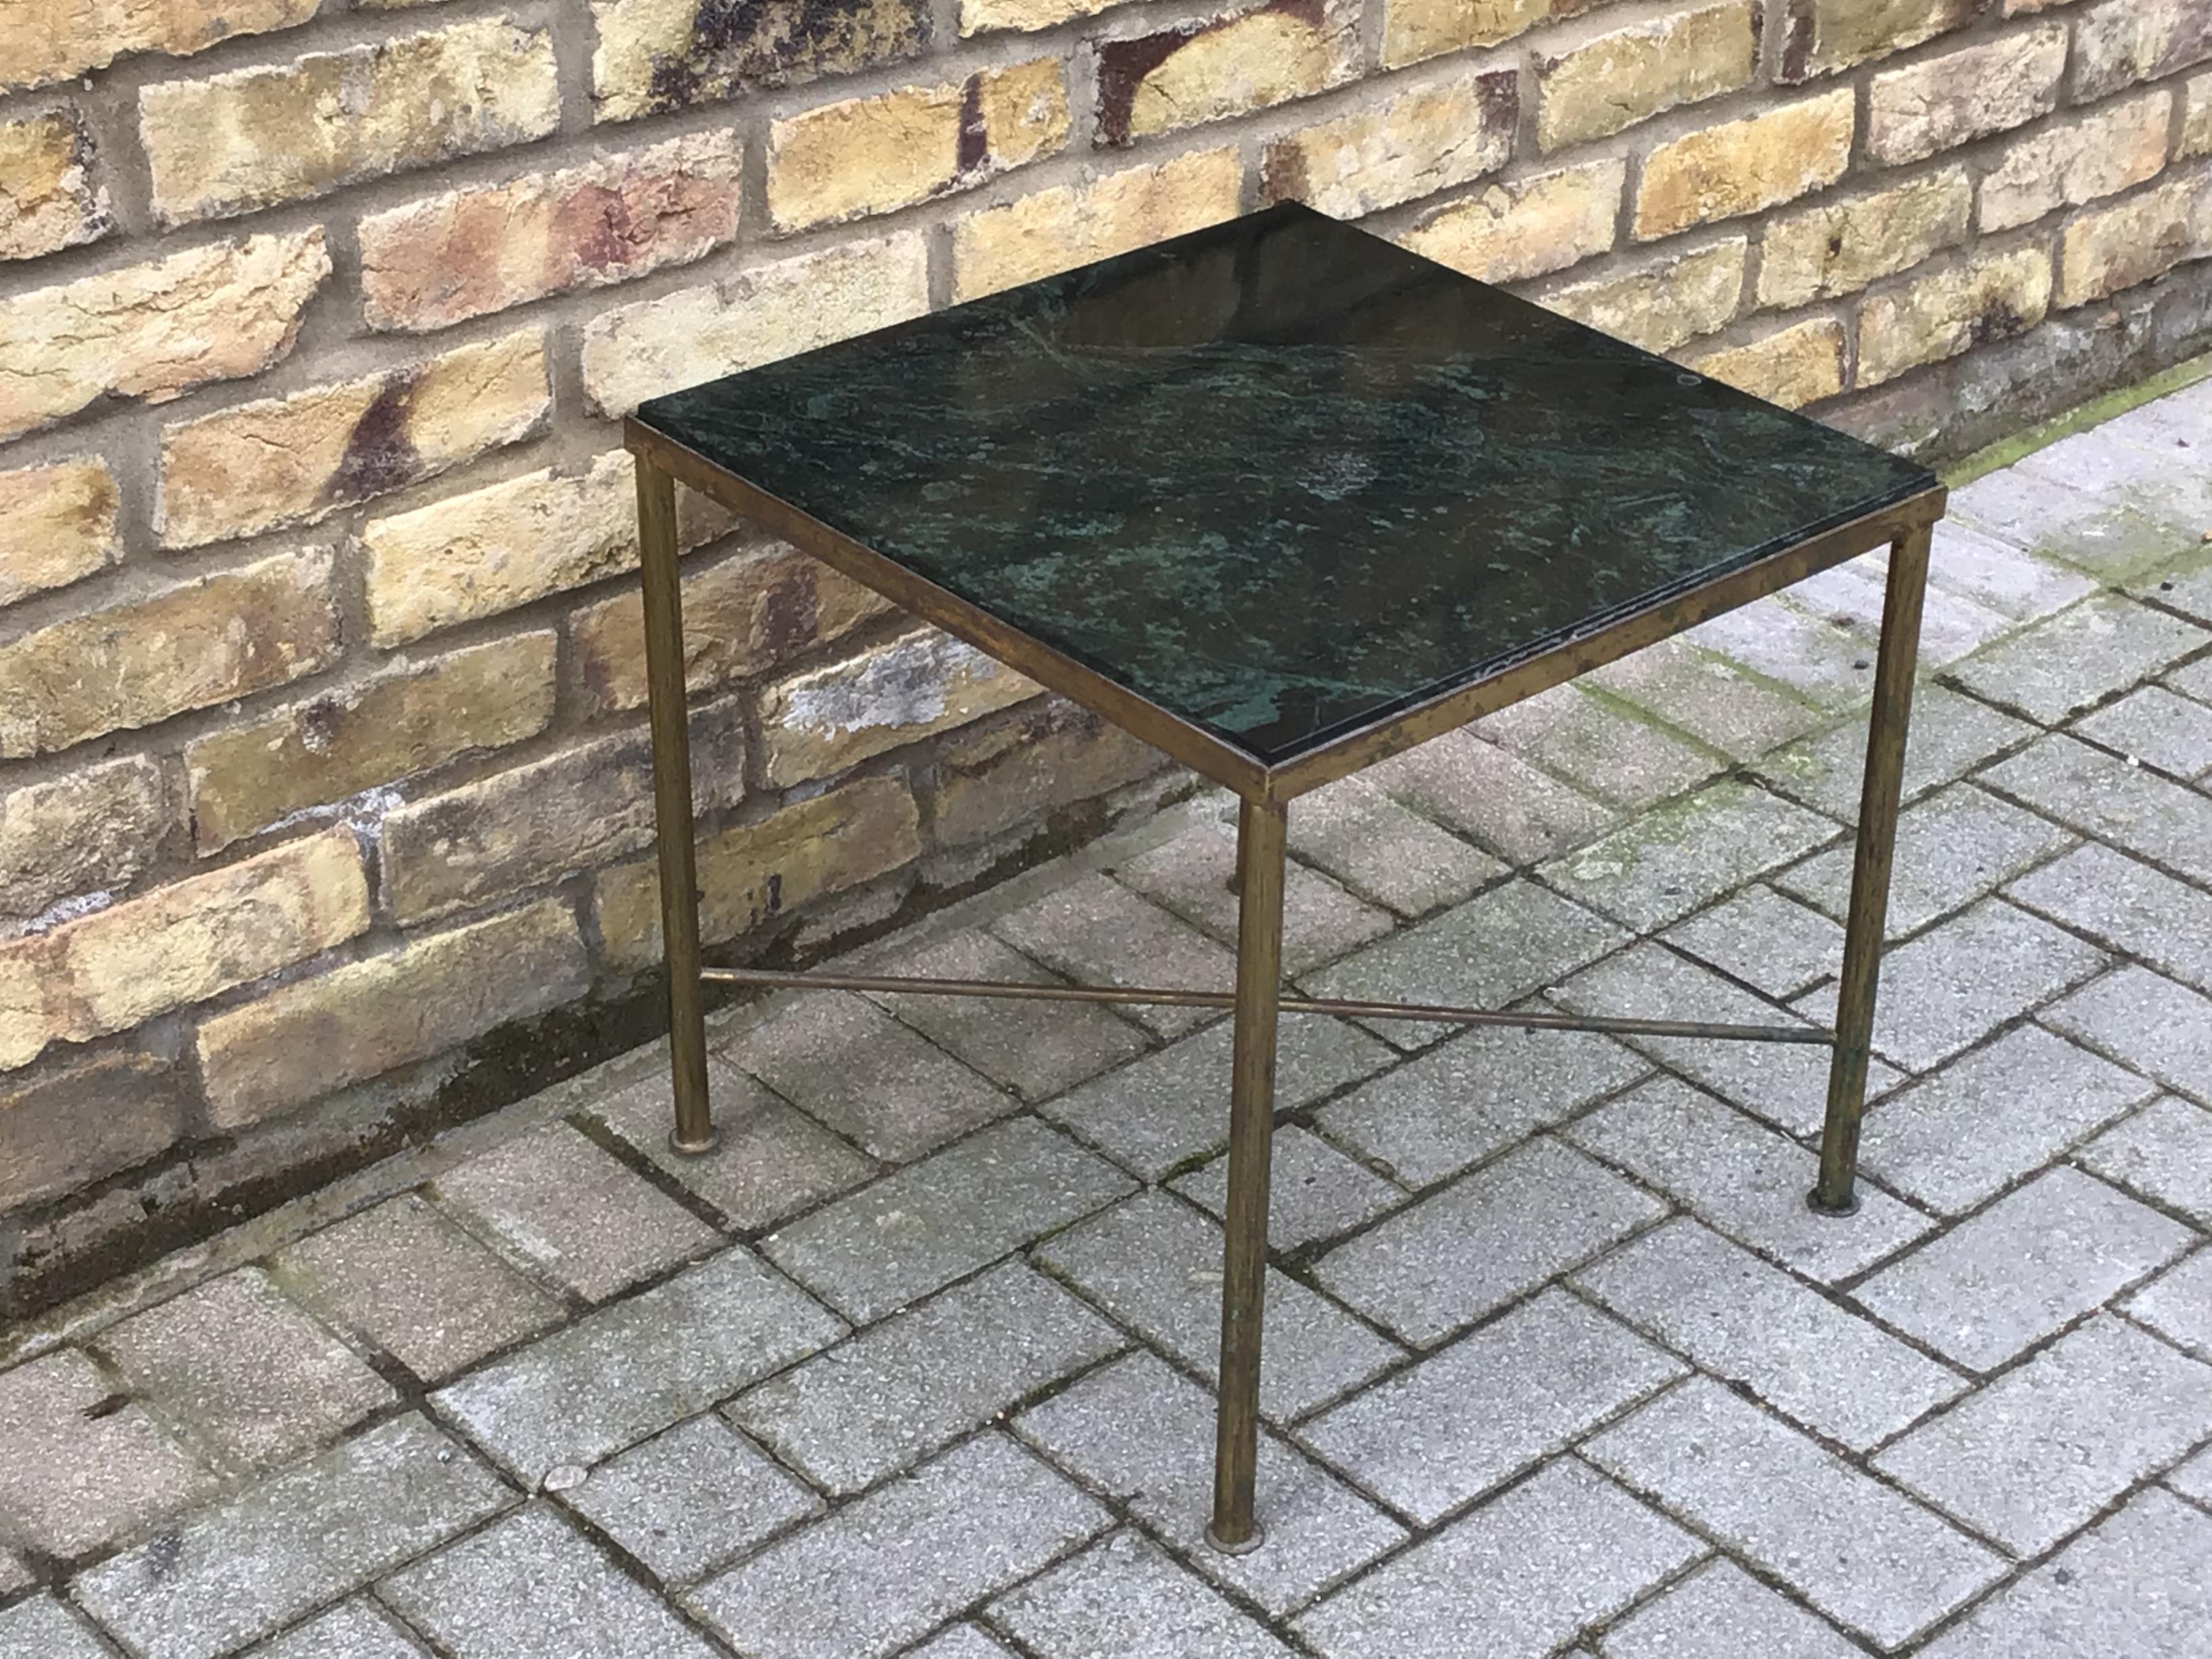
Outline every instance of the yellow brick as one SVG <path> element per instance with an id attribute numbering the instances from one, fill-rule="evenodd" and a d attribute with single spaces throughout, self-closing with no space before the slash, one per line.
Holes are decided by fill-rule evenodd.
<path id="1" fill-rule="evenodd" d="M 306 306 L 331 269 L 319 227 L 304 231 L 224 242 L 0 300 L 0 441 L 62 418 L 111 393 L 160 403 L 206 381 L 251 375 L 289 354 Z"/>
<path id="2" fill-rule="evenodd" d="M 1491 187 L 1429 216 L 1400 239 L 1409 249 L 1485 282 L 1509 283 L 1559 270 L 1612 247 L 1626 173 L 1626 162 L 1615 160 L 1593 161 Z"/>
<path id="3" fill-rule="evenodd" d="M 1539 297 L 1541 305 L 1647 350 L 1665 353 L 1692 338 L 1717 331 L 1734 318 L 1741 297 L 1748 241 L 1740 235 L 1698 250 L 1649 262 L 1624 272 L 1555 289 Z"/>
<path id="4" fill-rule="evenodd" d="M 1638 196 L 1633 231 L 1638 240 L 1652 240 L 1701 223 L 1758 212 L 1835 182 L 1848 167 L 1855 118 L 1852 94 L 1847 89 L 1820 95 L 1688 135 L 1655 149 L 1646 159 Z"/>
<path id="5" fill-rule="evenodd" d="M 1825 318 L 1811 319 L 1766 334 L 1741 345 L 1708 352 L 1689 359 L 1689 366 L 1716 380 L 1791 410 L 1840 392 L 1844 384 L 1844 332 L 1840 321 Z"/>
<path id="6" fill-rule="evenodd" d="M 2183 88 L 2183 123 L 2179 155 L 2184 158 L 2212 154 L 2212 72 L 2190 78 Z"/>
<path id="7" fill-rule="evenodd" d="M 956 301 L 978 297 L 1235 217 L 1239 210 L 1243 172 L 1237 150 L 1220 148 L 1108 174 L 1086 183 L 1041 191 L 958 220 L 953 228 L 953 283 Z"/>
<path id="8" fill-rule="evenodd" d="M 2063 308 L 2081 305 L 2158 277 L 2180 263 L 2212 254 L 2212 170 L 2200 168 L 2107 207 L 2085 213 L 2067 226 L 2061 240 L 2057 304 Z"/>
<path id="9" fill-rule="evenodd" d="M 2008 252 L 1979 253 L 1943 271 L 1923 276 L 1893 291 L 1871 296 L 1861 305 L 1856 384 L 1861 387 L 1878 385 L 1922 364 L 1936 362 L 1977 346 L 2022 333 L 2042 320 L 2049 307 L 2051 288 L 2051 260 L 2045 248 L 2030 246 Z"/>
<path id="10" fill-rule="evenodd" d="M 1094 15 L 1127 0 L 958 0 L 959 33 L 964 38 L 997 30 L 1034 31 L 1075 19 Z"/>
<path id="11" fill-rule="evenodd" d="M 2172 98 L 2162 88 L 2113 102 L 2078 120 L 2045 128 L 2008 147 L 2000 161 L 1984 174 L 1981 186 L 1978 228 L 1985 234 L 2027 223 L 2062 206 L 2079 205 L 2118 192 L 2155 176 L 2165 166 Z"/>
<path id="12" fill-rule="evenodd" d="M 2105 0 L 2081 9 L 2075 52 L 2072 92 L 2075 102 L 2091 101 L 2136 82 L 2156 78 L 2212 58 L 2212 9 L 2201 0 Z"/>
<path id="13" fill-rule="evenodd" d="M 153 861 L 175 817 L 162 768 L 148 757 L 135 756 L 75 767 L 53 778 L 0 793 L 0 923 L 24 921 L 70 896 L 127 887 Z"/>
<path id="14" fill-rule="evenodd" d="M 116 524 L 118 495 L 114 480 L 103 461 L 84 458 L 0 474 L 0 606 L 31 593 L 70 584 L 105 567 L 118 556 Z"/>
<path id="15" fill-rule="evenodd" d="M 0 260 L 27 258 L 95 240 L 112 228 L 106 189 L 94 185 L 88 173 L 94 150 L 90 137 L 70 112 L 58 111 L 0 123 Z"/>
<path id="16" fill-rule="evenodd" d="M 2067 53 L 2068 26 L 2057 20 L 1873 76 L 1869 98 L 1867 152 L 1871 158 L 1890 166 L 1907 163 L 2036 118 L 2056 107 Z"/>
<path id="17" fill-rule="evenodd" d="M 1237 115 L 1320 91 L 1355 78 L 1360 68 L 1356 13 L 1349 0 L 1265 0 L 1264 3 L 1128 38 L 1109 39 L 1097 46 L 1097 128 L 1101 142 L 1116 144 Z"/>
<path id="18" fill-rule="evenodd" d="M 318 0 L 53 0 L 52 3 L 16 3 L 0 9 L 0 86 L 28 87 L 67 79 L 104 66 L 125 54 L 145 52 L 187 56 L 233 36 L 289 28 L 309 21 L 318 9 Z"/>
<path id="19" fill-rule="evenodd" d="M 1168 763 L 1165 757 L 1098 716 L 1060 699 L 1053 697 L 1033 703 L 987 732 L 951 740 L 938 757 L 932 801 L 933 839 L 939 848 L 971 843 L 1036 820 L 1054 808 L 1089 800 L 1158 771 Z"/>
<path id="20" fill-rule="evenodd" d="M 1787 308 L 1861 289 L 1872 282 L 1919 264 L 1934 253 L 1966 240 L 1972 205 L 1972 185 L 1965 167 L 1951 167 L 1893 187 L 1840 198 L 1770 221 L 1764 231 L 1758 300 L 1765 307 Z"/>
<path id="21" fill-rule="evenodd" d="M 162 429 L 161 447 L 161 492 L 155 527 L 165 547 L 186 548 L 288 525 L 316 522 L 341 507 L 415 483 L 538 430 L 550 410 L 543 337 L 532 329 L 466 347 L 384 374 L 242 405 Z"/>
<path id="22" fill-rule="evenodd" d="M 592 0 L 597 42 L 591 70 L 596 119 L 618 120 L 727 99 L 746 90 L 790 85 L 915 56 L 930 42 L 930 0 Z"/>
<path id="23" fill-rule="evenodd" d="M 1985 0 L 1791 0 L 1782 17 L 1781 79 L 1790 82 L 1799 82 L 1908 48 L 1974 21 Z"/>
<path id="24" fill-rule="evenodd" d="M 1582 9 L 1577 3 L 1554 4 L 1554 0 L 1386 0 L 1381 58 L 1385 67 L 1395 68 L 1463 48 L 1498 44 L 1523 33 L 1553 15 Z"/>
<path id="25" fill-rule="evenodd" d="M 1301 200 L 1336 218 L 1354 218 L 1468 182 L 1503 165 L 1510 154 L 1518 108 L 1516 74 L 1508 68 L 1408 92 L 1273 141 L 1264 152 L 1262 192 L 1267 201 Z"/>
<path id="26" fill-rule="evenodd" d="M 1063 147 L 1070 117 L 1060 63 L 1048 58 L 973 74 L 966 79 L 833 103 L 770 124 L 768 148 L 767 197 L 771 221 L 778 230 L 788 231 L 888 211 L 975 184 Z"/>
<path id="27" fill-rule="evenodd" d="M 1713 97 L 1748 84 L 1757 67 L 1759 30 L 1750 0 L 1723 0 L 1720 3 L 1651 19 L 1611 31 L 1559 53 L 1538 55 L 1534 72 L 1539 97 L 1536 131 L 1540 148 L 1547 152 L 1616 132 L 1662 112 Z"/>

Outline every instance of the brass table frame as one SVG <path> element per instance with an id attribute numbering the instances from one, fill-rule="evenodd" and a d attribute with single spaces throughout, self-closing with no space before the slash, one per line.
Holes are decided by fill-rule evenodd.
<path id="1" fill-rule="evenodd" d="M 1282 1012 L 1833 1046 L 1818 1179 L 1807 1201 L 1825 1215 L 1854 1213 L 1856 1167 L 1929 556 L 1947 493 L 1936 486 L 1514 665 L 1341 736 L 1281 766 L 1268 767 L 631 417 L 623 437 L 635 460 L 661 900 L 672 1036 L 676 1151 L 703 1154 L 715 1145 L 707 1083 L 704 986 L 787 987 L 1232 1009 L 1232 1064 L 1214 1500 L 1207 1540 L 1219 1551 L 1242 1553 L 1264 1541 L 1253 1508 L 1278 1015 Z M 1888 545 L 1888 564 L 1835 1028 L 1736 1025 L 1284 997 L 1280 990 L 1287 805 L 1296 797 L 1861 554 Z M 1065 695 L 1239 795 L 1237 970 L 1233 991 L 1073 987 L 704 968 L 700 948 L 674 488 L 678 480 L 1053 690 Z"/>

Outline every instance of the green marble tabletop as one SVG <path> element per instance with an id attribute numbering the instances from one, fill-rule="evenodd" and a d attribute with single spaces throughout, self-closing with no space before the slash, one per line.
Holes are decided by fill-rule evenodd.
<path id="1" fill-rule="evenodd" d="M 1935 485 L 1926 471 L 1298 206 L 1285 206 L 647 403 L 636 418 L 732 473 L 1256 758 L 1276 767 L 1368 722 L 1472 681 Z"/>

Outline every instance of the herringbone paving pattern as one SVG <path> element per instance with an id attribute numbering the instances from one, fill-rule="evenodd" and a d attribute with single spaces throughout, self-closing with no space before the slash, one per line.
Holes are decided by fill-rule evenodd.
<path id="1" fill-rule="evenodd" d="M 1825 1056 L 1806 1050 L 1286 1020 L 1260 1486 L 1267 1547 L 1233 1559 L 1205 1550 L 1229 1033 L 1202 1014 L 814 995 L 743 1012 L 717 1026 L 721 1150 L 697 1162 L 667 1155 L 661 1054 L 649 1049 L 108 1291 L 14 1339 L 0 1370 L 0 1659 L 958 1659 L 1322 1655 L 1327 1659 L 1821 1659 L 1877 1651 L 1956 1659 L 2188 1659 L 2212 1650 L 2212 383 L 2199 385 L 1963 489 L 1937 547 L 1858 1216 L 1838 1222 L 1807 1212 Z M 1310 991 L 1728 1019 L 1826 1018 L 1838 960 L 1879 559 L 1698 630 L 1294 807 L 1290 968 Z M 1224 804 L 1205 796 L 1130 843 L 859 956 L 912 972 L 1226 984 L 1235 922 Z"/>

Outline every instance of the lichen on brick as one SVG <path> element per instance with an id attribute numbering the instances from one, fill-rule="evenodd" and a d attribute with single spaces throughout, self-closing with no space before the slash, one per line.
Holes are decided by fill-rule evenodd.
<path id="1" fill-rule="evenodd" d="M 788 85 L 916 56 L 929 41 L 929 0 L 592 0 L 599 40 L 592 64 L 592 95 L 598 120 L 623 120 L 726 99 L 748 89 Z"/>

